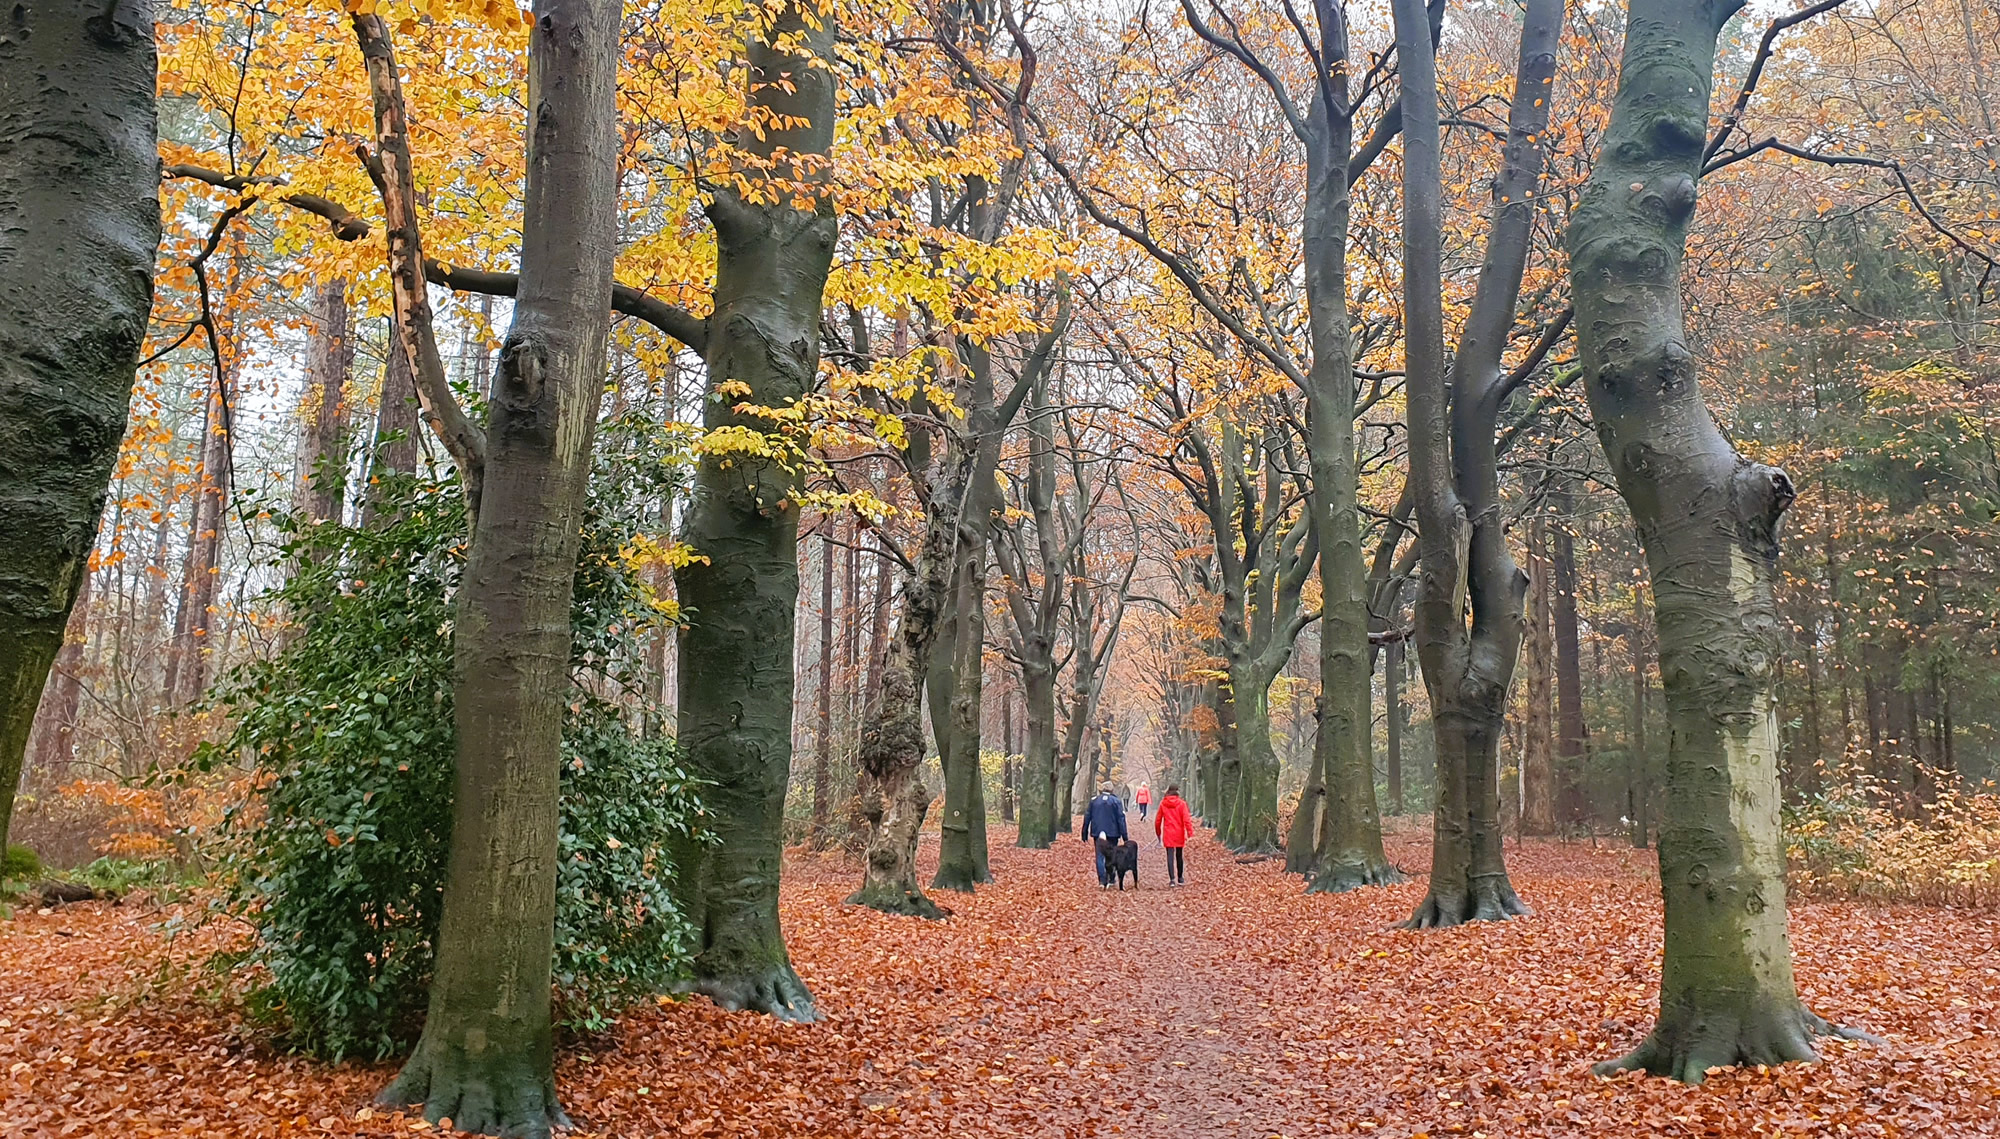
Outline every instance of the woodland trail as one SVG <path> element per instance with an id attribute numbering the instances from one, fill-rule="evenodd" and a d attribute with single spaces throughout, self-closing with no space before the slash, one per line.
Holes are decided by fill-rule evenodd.
<path id="1" fill-rule="evenodd" d="M 840 904 L 857 875 L 843 855 L 793 859 L 783 896 L 791 950 L 824 1015 L 817 1025 L 789 1025 L 692 1001 L 635 1011 L 608 1037 L 570 1042 L 558 1064 L 560 1091 L 583 1136 L 928 1137 L 1203 1139 L 1464 1136 L 2000 1135 L 2000 914 L 1829 903 L 1796 906 L 1792 927 L 1803 995 L 1821 1013 L 1892 1038 L 1892 1051 L 1828 1040 L 1820 1066 L 1719 1073 L 1700 1089 L 1646 1079 L 1597 1080 L 1587 1065 L 1631 1046 L 1653 1019 L 1661 937 L 1650 853 L 1589 844 L 1508 846 L 1516 883 L 1538 912 L 1526 920 L 1427 934 L 1389 930 L 1423 894 L 1424 836 L 1406 832 L 1390 844 L 1412 884 L 1336 897 L 1306 897 L 1275 861 L 1241 865 L 1202 835 L 1189 850 L 1189 887 L 1167 890 L 1159 848 L 1145 848 L 1140 891 L 1099 891 L 1085 846 L 1066 836 L 1049 852 L 1018 851 L 999 827 L 992 835 L 996 883 L 971 897 L 940 895 L 957 913 L 941 924 L 892 918 Z M 216 925 L 163 942 L 159 921 L 191 911 L 91 904 L 0 924 L 0 1135 L 411 1136 L 427 1125 L 367 1105 L 392 1070 L 382 1065 L 328 1067 L 272 1054 L 199 960 L 234 936 Z"/>

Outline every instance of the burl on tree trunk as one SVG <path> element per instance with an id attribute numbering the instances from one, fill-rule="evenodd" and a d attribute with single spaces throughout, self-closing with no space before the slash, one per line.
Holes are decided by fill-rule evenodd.
<path id="1" fill-rule="evenodd" d="M 1658 842 L 1666 927 L 1660 1019 L 1651 1035 L 1631 1054 L 1598 1066 L 1601 1073 L 1633 1068 L 1698 1083 L 1711 1067 L 1815 1059 L 1813 1036 L 1838 1031 L 1804 1007 L 1796 994 L 1786 920 L 1774 674 L 1780 655 L 1775 602 L 1779 521 L 1795 494 L 1785 474 L 1739 456 L 1704 405 L 1684 328 L 1680 284 L 1686 229 L 1695 208 L 1717 36 L 1742 0 L 1632 0 L 1616 101 L 1593 173 L 1568 232 L 1581 356 L 1593 417 L 1621 494 L 1632 510 L 1653 579 L 1670 734 L 1666 814 Z"/>

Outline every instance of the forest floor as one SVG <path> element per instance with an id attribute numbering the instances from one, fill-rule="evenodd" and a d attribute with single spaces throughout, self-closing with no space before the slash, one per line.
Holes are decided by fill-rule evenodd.
<path id="1" fill-rule="evenodd" d="M 691 1000 L 636 1012 L 608 1037 L 570 1043 L 559 1062 L 560 1091 L 583 1136 L 1122 1136 L 1178 1139 L 1346 1136 L 2000 1136 L 2000 916 L 1989 912 L 1826 903 L 1795 905 L 1792 926 L 1801 992 L 1816 1012 L 1889 1038 L 1890 1049 L 1829 1039 L 1820 1065 L 1718 1073 L 1699 1089 L 1643 1077 L 1593 1078 L 1588 1065 L 1634 1046 L 1654 1017 L 1659 975 L 1659 910 L 1650 853 L 1585 843 L 1508 846 L 1515 884 L 1538 912 L 1523 920 L 1425 934 L 1390 930 L 1420 900 L 1428 843 L 1414 830 L 1391 843 L 1412 884 L 1335 897 L 1306 896 L 1278 862 L 1240 863 L 1202 836 L 1189 851 L 1188 887 L 1168 890 L 1158 847 L 1145 849 L 1140 890 L 1099 891 L 1085 846 L 1066 836 L 1049 852 L 1017 851 L 999 828 L 992 834 L 995 884 L 970 897 L 943 895 L 955 916 L 934 925 L 842 906 L 858 872 L 839 855 L 792 860 L 783 901 L 790 948 L 824 1015 L 816 1025 L 785 1024 Z M 368 1106 L 391 1066 L 323 1066 L 269 1052 L 197 964 L 232 934 L 214 926 L 169 940 L 159 927 L 179 911 L 92 903 L 0 922 L 0 1135 L 403 1135 L 433 1130 L 422 1121 Z"/>

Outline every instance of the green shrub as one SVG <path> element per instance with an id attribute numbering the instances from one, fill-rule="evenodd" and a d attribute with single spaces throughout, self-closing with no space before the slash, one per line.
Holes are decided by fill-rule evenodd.
<path id="1" fill-rule="evenodd" d="M 136 889 L 160 890 L 181 887 L 197 879 L 178 870 L 172 863 L 161 861 L 139 861 L 114 857 L 102 857 L 74 870 L 61 873 L 60 878 L 109 894 L 121 896 Z"/>
<path id="2" fill-rule="evenodd" d="M 452 602 L 464 556 L 464 512 L 456 485 L 405 481 L 384 487 L 377 527 L 367 530 L 326 523 L 303 528 L 281 516 L 291 577 L 275 594 L 296 630 L 277 656 L 233 673 L 220 697 L 236 717 L 233 733 L 204 757 L 212 764 L 248 755 L 258 771 L 257 795 L 230 818 L 227 859 L 231 909 L 259 931 L 252 950 L 236 961 L 259 977 L 251 1007 L 281 1025 L 290 1048 L 327 1057 L 386 1057 L 407 1046 L 420 1026 L 440 913 L 453 799 Z M 690 931 L 669 894 L 666 849 L 694 837 L 695 787 L 667 738 L 644 738 L 628 725 L 657 712 L 629 697 L 623 708 L 599 694 L 631 692 L 635 665 L 661 614 L 619 557 L 637 525 L 606 510 L 590 515 L 576 587 L 572 681 L 564 727 L 555 973 L 559 1018 L 570 1029 L 601 1030 L 630 1002 L 670 988 L 690 952 Z"/>
<path id="3" fill-rule="evenodd" d="M 42 860 L 34 850 L 22 844 L 9 844 L 0 858 L 0 880 L 28 881 L 41 877 L 43 873 Z"/>

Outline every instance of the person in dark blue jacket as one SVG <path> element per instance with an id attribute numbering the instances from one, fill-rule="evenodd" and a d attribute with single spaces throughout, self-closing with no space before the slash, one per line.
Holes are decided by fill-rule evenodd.
<path id="1" fill-rule="evenodd" d="M 1112 844 L 1128 839 L 1125 811 L 1123 804 L 1110 785 L 1106 783 L 1088 804 L 1083 819 L 1084 837 L 1095 844 L 1097 873 L 1100 886 L 1108 886 L 1110 882 L 1106 856 Z"/>

